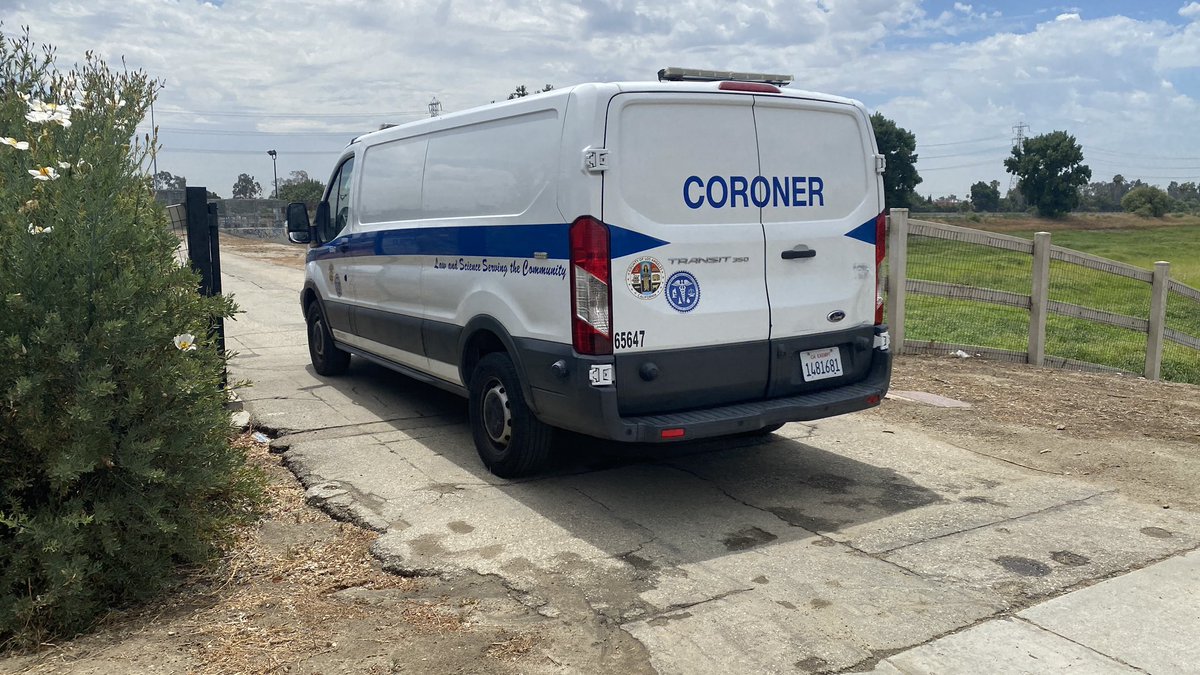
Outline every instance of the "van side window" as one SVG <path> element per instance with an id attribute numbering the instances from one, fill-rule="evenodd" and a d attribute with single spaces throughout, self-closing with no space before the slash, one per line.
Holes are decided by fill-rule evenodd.
<path id="1" fill-rule="evenodd" d="M 337 237 L 350 221 L 351 209 L 351 184 L 354 166 L 354 158 L 352 157 L 342 164 L 334 181 L 329 197 L 331 216 L 330 231 L 321 238 L 325 241 L 329 241 Z"/>

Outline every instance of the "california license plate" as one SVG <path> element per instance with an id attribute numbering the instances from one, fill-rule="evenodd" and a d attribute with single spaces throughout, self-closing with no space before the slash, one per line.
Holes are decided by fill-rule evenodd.
<path id="1" fill-rule="evenodd" d="M 808 382 L 837 377 L 843 375 L 842 363 L 839 348 L 834 347 L 799 352 L 803 380 Z"/>

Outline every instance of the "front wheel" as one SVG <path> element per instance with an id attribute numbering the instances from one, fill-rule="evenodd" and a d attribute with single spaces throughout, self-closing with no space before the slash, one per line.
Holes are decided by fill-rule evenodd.
<path id="1" fill-rule="evenodd" d="M 306 313 L 307 330 L 310 359 L 315 371 L 322 376 L 334 376 L 344 374 L 349 367 L 350 354 L 336 347 L 318 302 L 314 301 L 309 304 Z"/>
<path id="2" fill-rule="evenodd" d="M 525 401 L 518 373 L 509 355 L 500 351 L 486 355 L 479 361 L 470 380 L 469 395 L 469 418 L 475 445 L 480 458 L 492 473 L 503 478 L 514 478 L 535 473 L 542 468 L 548 459 L 553 439 L 553 429 L 536 418 Z"/>

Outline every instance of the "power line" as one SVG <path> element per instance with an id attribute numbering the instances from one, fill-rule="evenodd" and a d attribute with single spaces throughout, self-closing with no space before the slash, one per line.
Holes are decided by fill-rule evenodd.
<path id="1" fill-rule="evenodd" d="M 1094 146 L 1086 146 L 1085 151 L 1087 154 L 1096 153 L 1103 155 L 1113 155 L 1121 157 L 1129 157 L 1146 159 L 1172 161 L 1200 161 L 1200 157 L 1167 156 L 1138 154 L 1105 149 Z"/>
<path id="2" fill-rule="evenodd" d="M 164 146 L 158 151 L 161 153 L 184 153 L 211 154 L 242 155 L 257 155 L 263 151 L 257 148 L 248 150 L 201 148 L 182 148 L 178 147 Z M 288 150 L 287 155 L 327 155 L 340 153 L 344 147 L 323 151 L 306 151 Z"/>
<path id="3" fill-rule="evenodd" d="M 1003 153 L 1008 151 L 1008 148 L 986 148 L 983 149 L 958 153 L 941 155 L 920 156 L 918 152 L 918 161 L 925 159 L 931 159 L 952 158 L 991 153 Z"/>
<path id="4" fill-rule="evenodd" d="M 962 145 L 982 142 L 999 140 L 1005 138 L 1005 136 L 992 136 L 990 137 L 977 139 L 928 144 L 918 143 L 917 147 L 920 148 L 941 147 L 957 145 Z"/>
<path id="5" fill-rule="evenodd" d="M 206 128 L 166 127 L 158 127 L 160 132 L 201 135 L 257 136 L 348 136 L 353 137 L 367 132 L 363 129 L 336 131 L 275 131 L 225 130 Z M 154 131 L 150 128 L 142 127 L 137 130 L 139 134 Z"/>
<path id="6" fill-rule="evenodd" d="M 338 113 L 269 113 L 253 111 L 244 112 L 224 111 L 189 110 L 181 109 L 177 110 L 157 110 L 158 114 L 169 114 L 211 116 L 223 116 L 277 118 L 370 118 L 402 116 L 422 116 L 427 115 L 429 111 L 411 111 L 356 112 Z"/>
<path id="7" fill-rule="evenodd" d="M 983 166 L 994 164 L 994 160 L 986 160 L 986 161 L 939 167 L 923 167 L 919 170 L 922 172 L 932 172 L 955 169 L 968 168 Z"/>

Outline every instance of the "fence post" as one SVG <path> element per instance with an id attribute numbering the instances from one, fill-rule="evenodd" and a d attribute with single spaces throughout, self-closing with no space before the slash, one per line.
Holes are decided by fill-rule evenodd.
<path id="1" fill-rule="evenodd" d="M 888 259 L 887 294 L 887 317 L 893 354 L 904 354 L 905 329 L 904 324 L 906 281 L 908 217 L 908 209 L 895 208 L 890 211 L 886 245 Z"/>
<path id="2" fill-rule="evenodd" d="M 1170 263 L 1165 261 L 1157 261 L 1154 266 L 1146 352 L 1145 371 L 1145 377 L 1150 380 L 1159 380 L 1161 376 L 1161 365 L 1163 350 Z"/>
<path id="3" fill-rule="evenodd" d="M 1031 298 L 1027 362 L 1040 368 L 1045 364 L 1046 322 L 1048 312 L 1049 290 L 1049 269 L 1051 245 L 1051 234 L 1047 232 L 1037 232 L 1034 237 L 1032 271 Z"/>

